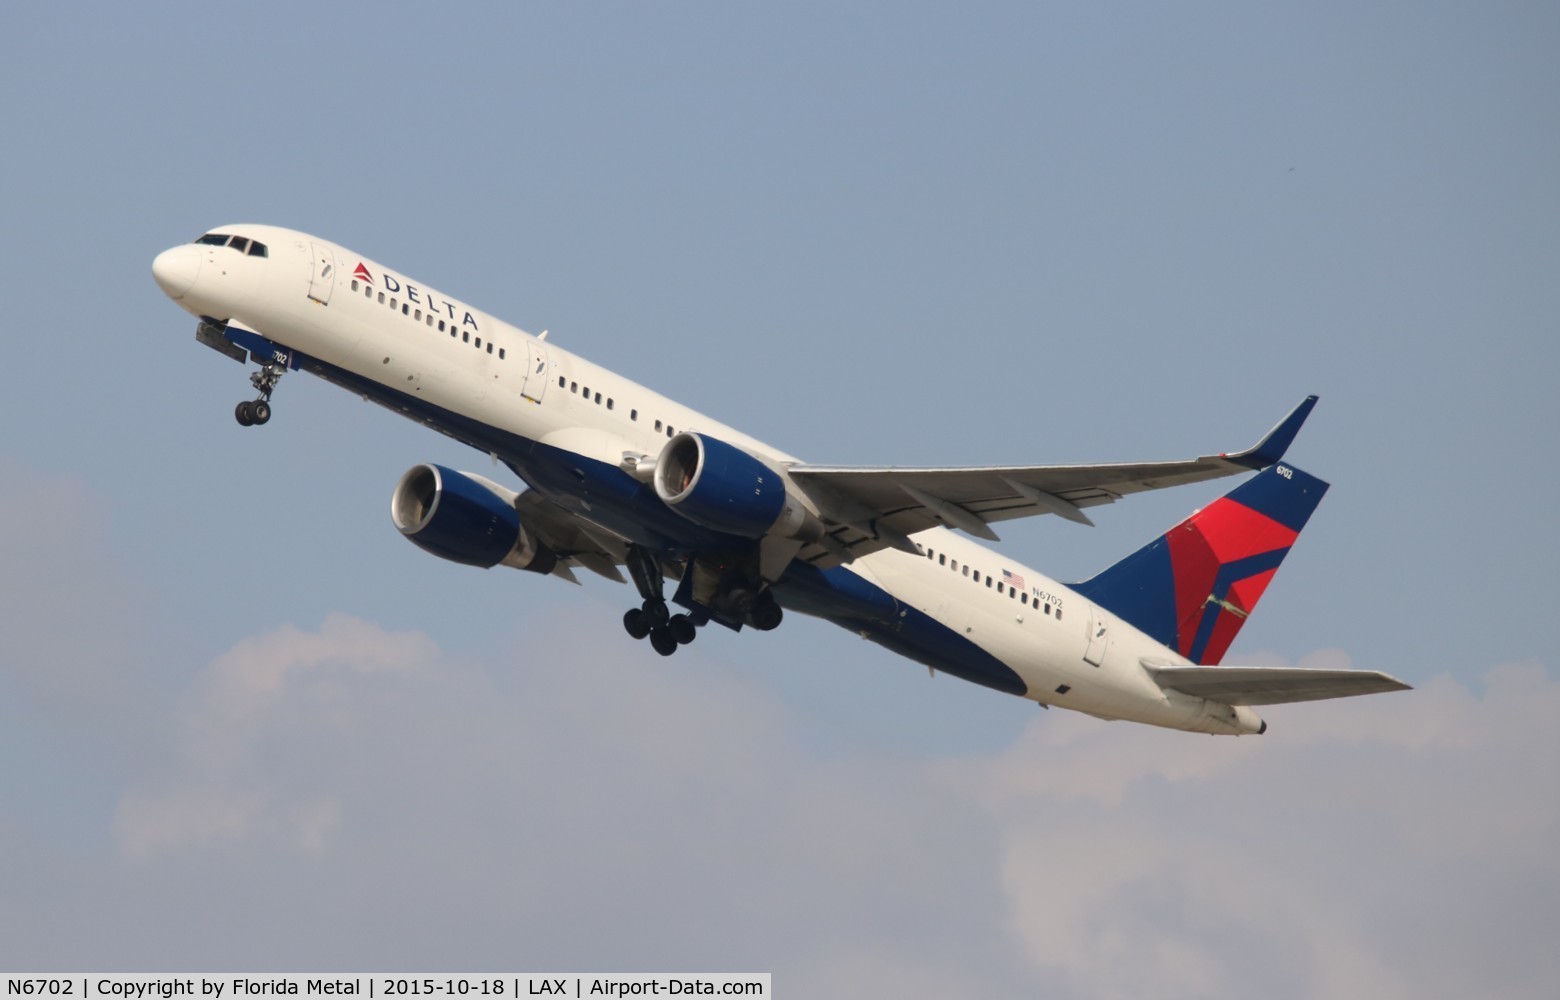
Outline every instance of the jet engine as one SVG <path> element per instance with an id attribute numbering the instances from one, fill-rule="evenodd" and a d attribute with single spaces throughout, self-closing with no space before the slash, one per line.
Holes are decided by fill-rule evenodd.
<path id="1" fill-rule="evenodd" d="M 488 569 L 499 564 L 539 573 L 551 573 L 558 564 L 557 556 L 526 529 L 514 504 L 518 494 L 482 477 L 432 464 L 420 464 L 404 473 L 392 494 L 391 515 L 396 527 L 415 545 L 443 559 Z"/>
<path id="2" fill-rule="evenodd" d="M 703 434 L 684 432 L 673 437 L 664 447 L 654 465 L 654 487 L 659 498 L 674 511 L 698 525 L 735 536 L 756 539 L 772 534 L 812 542 L 823 536 L 825 526 L 788 490 L 785 477 L 762 461 L 739 448 Z"/>

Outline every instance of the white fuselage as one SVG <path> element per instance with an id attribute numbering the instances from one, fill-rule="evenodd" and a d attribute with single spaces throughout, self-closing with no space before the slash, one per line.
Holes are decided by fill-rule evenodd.
<path id="1" fill-rule="evenodd" d="M 167 251 L 153 268 L 161 285 L 186 310 L 199 317 L 224 320 L 364 381 L 393 391 L 377 400 L 477 446 L 464 421 L 616 467 L 629 455 L 655 456 L 675 432 L 696 431 L 721 439 L 782 469 L 799 460 L 606 369 L 337 245 L 296 231 L 244 224 L 223 229 L 265 242 L 267 257 L 248 256 L 229 247 L 190 245 Z M 1255 733 L 1260 722 L 1252 712 L 1160 689 L 1142 663 L 1186 665 L 1188 660 L 1043 574 L 949 529 L 935 528 L 913 535 L 922 557 L 892 548 L 859 557 L 844 568 L 1012 669 L 1029 699 L 1108 718 L 1211 733 Z M 463 418 L 460 427 L 427 415 L 436 412 Z M 915 650 L 889 640 L 883 644 L 919 659 Z M 579 504 L 573 512 L 590 520 L 590 504 Z"/>

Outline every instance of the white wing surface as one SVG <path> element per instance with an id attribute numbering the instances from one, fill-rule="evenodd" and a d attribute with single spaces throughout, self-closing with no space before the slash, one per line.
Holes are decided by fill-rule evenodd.
<path id="1" fill-rule="evenodd" d="M 990 540 L 997 540 L 990 523 L 1050 513 L 1084 524 L 1092 524 L 1083 509 L 1110 503 L 1129 494 L 1204 481 L 1261 469 L 1279 461 L 1318 399 L 1310 395 L 1253 447 L 1243 451 L 1168 462 L 1093 465 L 948 468 L 845 467 L 798 464 L 787 469 L 791 478 L 819 507 L 830 528 L 829 544 L 807 546 L 799 557 L 823 566 L 890 547 L 916 552 L 908 536 L 942 524 Z"/>

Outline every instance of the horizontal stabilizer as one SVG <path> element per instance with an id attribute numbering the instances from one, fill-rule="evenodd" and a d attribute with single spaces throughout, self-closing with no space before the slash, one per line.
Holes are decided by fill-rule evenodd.
<path id="1" fill-rule="evenodd" d="M 1409 685 L 1381 672 L 1328 669 L 1253 667 L 1155 666 L 1144 663 L 1145 668 L 1161 688 L 1230 705 L 1266 705 L 1330 699 L 1412 689 Z"/>

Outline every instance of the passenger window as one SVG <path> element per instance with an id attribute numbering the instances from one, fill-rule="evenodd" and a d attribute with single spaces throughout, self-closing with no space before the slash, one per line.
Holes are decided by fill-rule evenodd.
<path id="1" fill-rule="evenodd" d="M 970 574 L 970 569 L 966 563 L 961 573 L 967 578 Z"/>
<path id="2" fill-rule="evenodd" d="M 505 360 L 506 355 L 505 349 L 501 348 L 498 353 L 500 360 Z"/>
<path id="3" fill-rule="evenodd" d="M 571 393 L 577 393 L 578 389 L 578 383 L 572 381 L 569 386 Z"/>
<path id="4" fill-rule="evenodd" d="M 669 438 L 674 437 L 675 433 L 674 429 L 669 425 L 668 425 L 666 434 Z"/>
<path id="5" fill-rule="evenodd" d="M 415 310 L 415 314 L 413 318 L 416 320 L 421 321 L 422 317 L 422 314 L 420 309 Z"/>
<path id="6" fill-rule="evenodd" d="M 374 290 L 371 286 L 365 285 L 364 288 L 365 296 L 372 300 L 374 295 Z"/>
<path id="7" fill-rule="evenodd" d="M 947 561 L 946 554 L 939 554 L 938 559 L 939 565 L 946 565 Z"/>
<path id="8" fill-rule="evenodd" d="M 486 349 L 490 355 L 494 353 L 494 345 L 490 340 Z"/>
<path id="9" fill-rule="evenodd" d="M 637 409 L 631 409 L 631 421 L 637 421 Z"/>
<path id="10" fill-rule="evenodd" d="M 1051 605 L 1048 603 L 1044 605 L 1044 614 L 1051 615 Z"/>
<path id="11" fill-rule="evenodd" d="M 599 405 L 601 404 L 602 400 L 602 396 L 600 392 L 597 392 L 594 396 L 594 402 Z"/>
<path id="12" fill-rule="evenodd" d="M 446 322 L 441 318 L 438 322 L 438 331 L 443 332 L 446 328 Z"/>
<path id="13" fill-rule="evenodd" d="M 993 579 L 990 575 L 988 575 L 985 582 L 987 587 L 990 588 L 992 587 Z"/>
<path id="14" fill-rule="evenodd" d="M 662 431 L 663 427 L 662 421 L 658 419 L 655 422 L 655 428 L 656 432 Z"/>
<path id="15" fill-rule="evenodd" d="M 386 300 L 385 292 L 379 292 L 377 299 L 379 304 L 384 304 Z"/>
<path id="16" fill-rule="evenodd" d="M 470 335 L 469 331 L 462 331 L 462 341 L 468 343 L 470 342 Z"/>
<path id="17" fill-rule="evenodd" d="M 475 338 L 475 347 L 480 350 L 482 347 L 482 341 L 480 337 Z"/>
<path id="18" fill-rule="evenodd" d="M 354 278 L 351 282 L 351 290 L 355 292 L 359 290 L 359 282 Z"/>
<path id="19" fill-rule="evenodd" d="M 404 303 L 401 305 L 401 309 L 403 316 L 410 314 L 410 308 L 409 304 Z"/>
<path id="20" fill-rule="evenodd" d="M 980 583 L 981 577 L 978 571 L 973 573 L 973 582 Z"/>
<path id="21" fill-rule="evenodd" d="M 1027 592 L 1020 596 L 1020 601 L 1022 605 L 1027 606 L 1029 602 L 1029 600 Z"/>
<path id="22" fill-rule="evenodd" d="M 614 409 L 614 401 L 610 396 L 606 402 L 606 406 L 609 411 Z"/>

